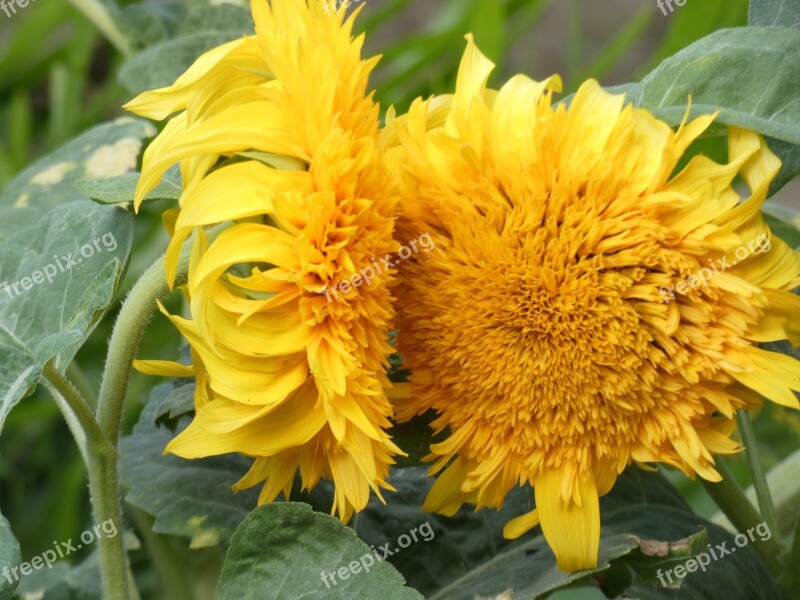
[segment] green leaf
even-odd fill
[[[593,585],[633,597],[674,597],[674,590],[648,584],[658,568],[673,568],[658,561],[681,562],[701,546],[701,541],[732,546],[731,535],[719,527],[693,514],[678,493],[663,476],[630,468],[621,475],[611,492],[601,500],[601,542],[598,569],[567,575],[557,569],[554,556],[537,529],[516,540],[503,540],[502,527],[510,518],[532,510],[533,493],[529,488],[512,490],[500,511],[484,510],[477,513],[467,506],[451,518],[421,512],[420,506],[433,480],[424,476],[424,468],[394,470],[389,481],[398,491],[387,498],[388,507],[373,499],[366,509],[357,515],[353,525],[361,538],[377,547],[424,523],[429,523],[435,536],[427,542],[420,541],[388,558],[415,588],[431,600],[473,600],[474,596],[493,597],[511,589],[515,600],[537,598],[570,585]],[[779,598],[773,581],[752,550],[746,547],[708,566],[706,573],[695,572],[682,581],[681,598],[713,598],[720,577],[727,580],[732,589],[730,598]],[[651,556],[653,548],[669,548],[673,551],[665,557]]]
[[[217,600],[298,600],[302,598],[333,600],[417,600],[423,598],[418,592],[404,585],[404,579],[389,563],[377,560],[371,549],[357,538],[353,531],[333,517],[312,511],[309,505],[298,503],[271,503],[253,510],[235,532],[223,567],[217,596]]]
[[[169,86],[202,54],[224,43],[236,38],[239,34],[220,32],[202,32],[184,36],[159,43],[134,56],[123,65],[119,72],[119,79],[123,86],[134,94]]]
[[[796,249],[800,246],[800,230],[797,228],[800,223],[800,216],[797,212],[773,203],[767,203],[763,205],[764,219],[774,233],[791,247]]]
[[[4,575],[6,568],[10,570],[21,563],[22,559],[19,545],[13,533],[7,520],[0,513],[0,600],[10,600],[19,582],[12,576],[11,581]]]
[[[17,593],[22,599],[33,598],[40,600],[102,600],[102,591],[99,552],[95,549],[83,560],[77,564],[71,564],[66,557],[54,563],[48,568],[38,569],[21,579]],[[129,551],[141,549],[140,540],[131,532],[124,532],[125,547]]]
[[[707,114],[722,109],[717,121],[754,130],[768,136],[796,144],[800,142],[800,105],[796,91],[800,85],[800,30],[775,28],[748,27],[719,31],[706,37],[666,60],[640,83],[629,86],[629,98],[635,104],[652,112],[658,117],[674,125],[684,118],[690,94],[693,114]]]
[[[133,232],[132,215],[118,208],[97,206],[75,187],[77,179],[105,177],[123,173],[136,164],[142,138],[153,133],[152,125],[133,119],[121,119],[94,128],[26,169],[0,194],[0,242],[4,249],[0,259],[0,362],[0,428],[12,407],[33,389],[45,364],[53,359],[56,369],[64,370],[111,304],[129,260]]]
[[[140,177],[140,173],[127,173],[115,177],[93,180],[80,180],[77,185],[80,190],[89,197],[102,204],[114,204],[133,203],[136,187]],[[167,171],[158,185],[145,196],[144,202],[151,202],[161,200],[178,200],[182,192],[182,187],[179,168],[176,166]]]
[[[641,76],[650,71],[664,60],[696,41],[720,29],[743,26],[747,24],[748,0],[704,0],[700,2],[689,2],[684,6],[672,13],[668,18],[669,28],[650,60],[642,67]]]
[[[120,26],[123,33],[136,45],[148,46],[165,40],[175,35],[186,15],[186,7],[180,4],[164,3],[145,3],[125,6],[121,10]]]
[[[253,22],[247,9],[227,3],[216,6],[200,5],[192,5],[176,32],[176,37],[159,42],[134,56],[124,64],[119,73],[119,81],[131,92],[137,94],[144,91],[169,86],[203,53],[215,47],[244,35],[253,34]]]
[[[796,28],[800,27],[800,4],[795,0],[751,0],[749,10],[749,23],[754,26],[777,26],[789,28]]]
[[[773,196],[787,184],[794,179],[800,174],[800,146],[792,143],[772,138],[767,138],[766,140],[769,147],[782,161],[782,166],[780,171],[771,184],[768,194],[769,197]]]
[[[155,517],[154,532],[190,537],[192,548],[212,546],[229,540],[236,528],[257,503],[258,490],[247,490],[234,494],[230,487],[248,470],[251,460],[239,455],[229,455],[193,460],[186,460],[173,455],[164,455],[163,450],[174,434],[171,430],[156,424],[156,415],[175,393],[188,394],[192,386],[175,387],[171,384],[161,384],[154,389],[151,397],[131,435],[122,439],[120,447],[120,473],[123,485],[127,490],[126,500]],[[184,419],[178,429],[186,427],[188,420]]]
[[[21,229],[39,223],[46,212],[71,202],[90,200],[75,186],[79,181],[115,177],[135,170],[144,138],[155,136],[156,128],[146,121],[129,117],[123,117],[111,122],[96,126],[25,169],[0,193],[0,243],[5,244],[7,238]],[[119,209],[105,208],[113,213]]]
[[[154,415],[154,423],[158,426],[174,421],[194,411],[194,396],[195,386],[191,384],[179,386],[170,391],[164,399],[155,407]]]

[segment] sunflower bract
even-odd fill
[[[540,83],[517,75],[496,92],[485,87],[493,66],[469,40],[453,95],[414,101],[407,115],[388,119],[385,141],[403,187],[397,239],[412,239],[429,232],[436,249],[399,263],[398,347],[412,373],[410,396],[395,403],[402,420],[433,408],[437,433],[449,429],[447,438],[431,447],[437,479],[423,508],[451,515],[465,502],[498,508],[513,485],[532,483],[537,510],[509,521],[504,533],[513,539],[539,524],[563,571],[575,571],[596,566],[600,533],[599,498],[610,490],[620,472],[630,463],[664,463],[709,480],[719,480],[712,454],[735,453],[734,412],[760,405],[760,395],[783,406],[799,407],[793,391],[800,390],[800,361],[758,348],[758,343],[785,339],[800,343],[800,299],[789,291],[799,283],[800,255],[772,234],[759,212],[780,163],[757,134],[730,127],[727,165],[697,155],[678,173],[675,168],[689,145],[713,122],[714,114],[686,122],[677,130],[587,80],[568,104],[553,105],[551,97],[562,86],[557,76]],[[743,201],[731,185],[739,174],[751,193]]]

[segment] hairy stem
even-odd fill
[[[97,536],[102,574],[103,597],[108,600],[129,600],[132,583],[123,539],[122,514],[119,500],[116,449],[102,432],[87,403],[75,386],[48,362],[43,372],[47,384],[60,398],[67,409],[65,416],[77,440],[85,444],[82,452],[87,463],[91,500],[96,524],[112,522],[118,534],[112,537]]]
[[[152,316],[157,301],[169,292],[164,273],[164,261],[163,257],[149,267],[137,282],[122,305],[110,339],[107,359],[98,401],[97,418],[101,430],[116,449],[120,431],[122,413],[134,359],[146,327]]]

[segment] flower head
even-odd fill
[[[380,495],[393,455],[399,452],[386,433],[392,411],[384,390],[390,385],[384,372],[392,349],[386,339],[393,313],[388,288],[394,271],[384,270],[367,285],[328,297],[325,290],[356,274],[375,257],[392,252],[396,190],[385,182],[389,179],[378,140],[378,108],[367,91],[368,76],[377,61],[360,58],[363,37],[351,38],[353,19],[344,20],[345,9],[329,13],[318,0],[252,0],[256,33],[207,52],[169,88],[144,93],[128,105],[128,109],[158,120],[180,110],[146,151],[136,206],[170,166],[179,161],[184,184],[179,211],[164,216],[173,237],[167,253],[167,277],[173,282],[182,243],[195,233],[185,293],[190,302],[191,319],[169,316],[191,345],[197,382],[196,415],[190,426],[172,441],[166,450],[189,459],[237,451],[256,459],[237,489],[265,482],[259,502],[272,501],[282,490],[287,497],[298,468],[305,488],[312,488],[322,477],[334,480],[336,488],[333,511],[345,519],[368,502],[370,488]],[[233,223],[210,242],[204,229],[219,223]],[[152,372],[154,365],[143,361],[138,367]]]
[[[588,80],[569,103],[552,106],[552,92],[561,89],[557,76],[540,83],[517,75],[496,92],[485,87],[493,66],[470,41],[458,75],[455,95],[415,101],[408,114],[387,123],[387,143],[401,177],[403,202],[397,230],[403,240],[430,232],[436,249],[401,263],[397,305],[399,350],[412,370],[410,398],[397,402],[398,416],[405,419],[433,408],[437,433],[449,428],[449,437],[431,447],[437,478],[424,509],[452,515],[464,502],[498,508],[513,485],[532,483],[537,510],[509,521],[504,534],[513,539],[539,524],[563,571],[595,567],[600,536],[599,497],[610,491],[618,474],[630,463],[662,462],[710,480],[719,480],[712,454],[736,452],[738,445],[731,438],[735,410],[757,406],[761,395],[784,406],[799,407],[793,391],[800,390],[800,361],[758,348],[758,342],[786,339],[800,343],[800,299],[789,292],[800,280],[800,256],[769,231],[759,211],[780,163],[757,134],[730,127],[727,165],[697,155],[678,173],[675,168],[689,145],[712,123],[714,115],[683,123],[678,131]],[[742,203],[731,183],[740,174],[752,192]],[[663,292],[678,287],[674,297]]]

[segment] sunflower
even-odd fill
[[[181,245],[191,237],[192,251],[185,294],[189,301],[190,318],[167,315],[190,343],[194,365],[189,368],[157,361],[138,361],[140,371],[159,374],[194,374],[196,378],[196,414],[191,424],[171,441],[166,451],[189,459],[236,452],[255,458],[253,467],[235,486],[236,490],[264,483],[258,503],[272,502],[282,491],[287,498],[298,470],[306,490],[328,477],[336,484],[332,512],[345,520],[367,504],[371,488],[380,496],[393,455],[400,453],[387,433],[393,408],[386,397],[388,357],[393,351],[386,338],[394,314],[389,289],[395,271],[386,269],[361,285],[337,287],[371,265],[370,259],[395,251],[393,232],[397,190],[385,182],[390,179],[379,142],[378,107],[367,90],[368,76],[378,59],[361,60],[362,37],[352,38],[353,19],[315,0],[252,0],[256,34],[233,41],[203,55],[171,87],[146,92],[127,105],[127,109],[156,120],[178,112],[145,152],[135,207],[171,165],[179,162],[184,184],[179,210],[164,215],[172,237],[166,256],[167,280],[174,282]],[[206,236],[207,227],[222,223],[231,224],[213,240]]]
[[[450,431],[445,439],[431,446],[432,474],[439,474],[423,508],[450,516],[466,502],[482,507],[500,507],[510,489],[519,483],[533,485],[536,510],[508,521],[503,534],[514,539],[539,524],[563,572],[596,567],[600,535],[599,501],[628,464],[666,463],[692,476],[719,481],[712,454],[736,453],[739,445],[731,439],[736,410],[758,407],[763,396],[783,406],[799,407],[793,391],[800,390],[800,361],[759,348],[757,343],[786,339],[800,343],[800,299],[789,291],[799,283],[800,256],[770,232],[759,211],[780,163],[756,133],[730,127],[727,165],[696,155],[681,170],[676,167],[690,144],[709,127],[716,115],[685,121],[677,131],[591,81],[584,82],[569,104],[552,105],[552,95],[562,86],[558,76],[539,82],[517,75],[496,91],[485,87],[493,66],[469,39],[453,95],[415,101],[406,116],[389,115],[384,142],[399,175],[403,201],[397,225],[399,239],[431,234],[436,249],[399,263],[398,347],[411,371],[411,394],[395,403],[401,421],[432,408],[436,433]],[[751,193],[743,202],[731,184],[740,174]]]

